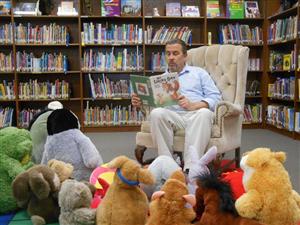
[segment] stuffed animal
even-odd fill
[[[28,129],[30,131],[30,135],[32,139],[32,161],[35,163],[40,164],[41,162],[44,150],[44,146],[48,135],[47,128],[47,120],[49,116],[53,111],[54,110],[63,108],[63,106],[60,102],[56,101],[51,101],[47,106],[45,110],[43,110],[39,113],[34,115],[33,119],[30,122]]]
[[[58,221],[59,211],[58,202],[57,198],[61,183],[65,180],[60,180],[57,173],[62,174],[66,177],[70,176],[72,173],[72,167],[60,161],[52,161],[50,166],[42,165],[36,165],[24,172],[18,175],[15,179],[12,184],[13,194],[18,203],[19,206],[27,209],[27,213],[31,216],[31,220],[34,225],[39,225]],[[54,164],[56,166],[51,168]]]
[[[17,175],[23,172],[34,164],[30,160],[31,157],[32,143],[29,132],[24,129],[20,129],[13,127],[7,127],[0,130],[0,189],[1,187],[0,196],[0,214],[15,210],[17,209],[17,205],[16,201],[13,197],[12,191],[11,184]]]
[[[147,225],[171,225],[175,224],[180,225],[191,225],[193,220],[195,219],[196,215],[192,207],[186,207],[186,202],[194,206],[196,202],[195,196],[190,194],[187,187],[185,183],[185,176],[181,170],[176,170],[171,176],[165,183],[162,187],[160,191],[155,192],[152,197],[152,201],[150,204],[150,216],[146,224]]]
[[[131,225],[143,225],[145,224],[148,211],[148,201],[145,193],[138,186],[140,182],[150,185],[154,183],[154,179],[151,173],[146,169],[141,168],[138,163],[124,156],[119,156],[107,164],[108,168],[116,168],[117,172],[115,173],[113,182],[110,186],[104,198],[99,206],[98,206],[96,214],[96,225],[118,225],[122,224]]]
[[[81,182],[74,180],[70,180],[63,181],[61,188],[59,192],[59,205],[61,209],[61,212],[59,217],[59,221],[60,225],[94,225],[95,223],[96,209],[91,209],[90,206],[92,198],[92,191],[90,188],[92,185],[87,186],[86,183]]]
[[[270,225],[293,225],[300,221],[300,195],[294,191],[288,174],[283,165],[286,159],[286,156],[284,152],[273,152],[268,148],[257,148],[242,157],[240,165],[244,172],[243,179],[243,183],[246,193],[237,199],[235,205],[239,215],[249,218],[254,218],[263,223]]]
[[[49,115],[47,123],[48,136],[46,141],[45,148],[42,159],[42,164],[46,164],[50,159],[55,159],[69,163],[74,166],[73,177],[79,181],[84,180],[88,181],[91,173],[96,167],[101,165],[103,162],[99,152],[95,146],[89,138],[82,133],[79,129],[79,123],[78,119],[75,114],[68,110],[64,108],[55,110]]]
[[[240,217],[237,213],[234,204],[235,200],[234,200],[230,186],[227,182],[222,181],[217,174],[216,171],[209,171],[208,173],[204,173],[199,176],[197,180],[198,186],[196,193],[196,205],[195,209],[197,213],[199,220],[195,225],[207,225],[205,224],[214,225],[260,225],[260,223],[254,220],[249,219]]]

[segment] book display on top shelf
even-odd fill
[[[121,0],[121,16],[141,16],[142,7],[141,4],[141,0]]]
[[[14,9],[14,15],[23,15],[40,16],[41,14],[41,13],[39,9],[39,4],[40,0],[37,0],[37,2],[19,2],[17,3],[15,8]]]
[[[181,17],[181,3],[179,2],[167,2],[166,5],[166,16],[177,17]]]
[[[11,4],[10,0],[0,0],[0,15],[10,15],[11,9]]]
[[[101,2],[101,16],[120,16],[121,14],[121,8],[120,1],[122,0],[100,0]]]
[[[207,0],[207,11],[206,9],[207,13],[207,17],[209,18],[220,17],[220,9],[219,0]]]
[[[73,1],[62,1],[60,6],[58,7],[57,14],[59,16],[77,16],[78,14],[78,13],[75,8],[74,5]]]
[[[228,18],[233,19],[243,19],[244,17],[244,0],[227,0],[226,11],[227,12],[226,14]]]
[[[245,1],[245,18],[259,18],[261,17],[259,9],[258,2],[256,1]]]
[[[197,6],[187,6],[183,5],[182,8],[182,16],[185,17],[200,17],[199,7]]]

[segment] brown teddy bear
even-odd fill
[[[187,208],[186,203],[190,203],[193,207],[196,203],[195,196],[190,194],[187,187],[185,183],[185,176],[181,170],[176,170],[171,176],[165,183],[162,187],[160,191],[155,192],[152,197],[152,201],[150,205],[150,216],[146,224],[147,225],[175,225],[173,224],[182,225],[191,225],[193,220],[195,219],[196,215],[192,207],[188,207]]]
[[[70,176],[73,171],[72,166],[60,161],[55,160],[50,163],[49,161],[50,166],[42,165],[36,165],[24,172],[18,175],[14,180],[12,184],[13,194],[19,206],[27,209],[28,214],[31,216],[32,223],[35,225],[40,225],[57,221],[60,211],[58,206],[58,202],[57,198],[61,183],[64,180],[60,180],[58,173],[62,177],[67,177],[67,173]],[[53,169],[50,167],[53,166]]]
[[[273,152],[268,148],[257,148],[242,157],[240,165],[244,171],[243,180],[243,184],[246,192],[238,198],[235,204],[237,210],[240,215],[247,218],[256,219],[260,222],[270,225],[296,225],[300,220],[300,197],[298,193],[292,189],[292,185],[288,174],[283,165],[286,159],[286,156],[284,152]]]
[[[114,176],[113,182],[110,186],[100,205],[98,206],[96,214],[96,225],[118,225],[122,224],[131,225],[143,225],[145,224],[148,211],[148,202],[146,194],[139,188],[139,182],[151,185],[154,184],[154,176],[146,169],[141,168],[138,163],[124,156],[119,156],[107,164],[107,168],[116,168],[117,170]]]

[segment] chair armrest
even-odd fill
[[[212,137],[214,138],[218,138],[222,136],[222,131],[224,128],[224,118],[229,117],[239,117],[242,113],[243,115],[243,111],[240,105],[231,103],[232,102],[225,101],[221,101],[221,102],[217,104],[215,111],[215,119],[212,130]]]

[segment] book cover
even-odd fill
[[[256,1],[245,1],[245,17],[248,18],[258,18],[260,17],[260,13],[258,5],[258,2]]]
[[[14,14],[19,15],[32,15],[36,14],[36,3],[32,2],[18,2],[16,5],[15,9],[14,10]]]
[[[285,54],[283,57],[283,70],[288,71],[291,69],[291,55],[289,54]]]
[[[101,0],[101,15],[104,16],[120,16],[120,0]]]
[[[166,5],[166,16],[180,17],[181,15],[181,4],[178,2],[167,2]]]
[[[121,16],[141,16],[141,0],[121,0]]]
[[[244,17],[244,0],[228,0],[227,5],[228,9],[228,13],[229,13],[228,17],[232,19],[243,19]]]
[[[133,91],[140,97],[143,104],[155,107],[162,107],[177,104],[177,99],[179,95],[179,88],[178,73],[165,73],[163,74],[149,77],[136,75],[130,75],[131,84]]]
[[[207,3],[207,17],[213,18],[214,17],[219,17],[220,15],[219,1],[217,0],[208,0]]]
[[[9,15],[10,13],[11,8],[11,4],[9,0],[2,1],[0,0],[0,15]]]
[[[182,6],[182,16],[185,17],[199,17],[200,15],[199,11],[199,7],[197,6]]]

